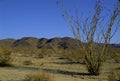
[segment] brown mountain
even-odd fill
[[[61,42],[61,38],[54,38],[50,39],[45,40],[44,38],[44,40],[42,39],[41,38],[38,44],[38,48],[49,48],[47,49],[59,48],[59,42]],[[42,43],[42,44],[41,45],[41,43]],[[43,43],[44,43],[44,44],[43,45]]]
[[[39,48],[45,48],[52,49],[56,48],[65,49],[76,49],[80,47],[80,42],[79,41],[69,37],[66,37],[62,38],[57,38],[47,39],[43,38],[39,40],[38,47]]]
[[[32,48],[36,48],[38,43],[38,38],[32,37],[24,37],[20,39],[19,39],[14,42],[13,41],[12,47],[20,47],[25,48],[23,47],[27,48],[25,47]]]
[[[0,41],[0,47],[11,47],[13,43],[13,42],[17,41],[14,39],[9,38],[1,40]]]
[[[79,41],[69,37],[60,38],[58,37],[50,39],[44,38],[40,38],[40,39],[33,37],[24,37],[22,38],[17,40],[9,39],[0,40],[0,47],[6,46],[11,47],[15,47],[30,48],[42,48],[51,49],[58,48],[63,49],[67,49],[72,48],[70,49],[74,48],[72,49],[76,48],[75,49],[79,47],[80,47],[79,42]]]
[[[24,37],[22,38],[17,40],[13,39],[6,39],[0,40],[0,47],[13,47],[17,48],[15,47],[28,48],[39,48],[54,49],[58,48],[61,49],[77,49],[81,47],[80,42],[80,41],[73,38],[67,37],[61,38],[57,37],[49,39],[45,38],[40,38],[40,39],[33,37]],[[120,47],[120,45],[118,44],[111,44],[111,47],[118,48]]]

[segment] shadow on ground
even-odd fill
[[[74,75],[80,75],[84,76],[87,75],[91,75],[89,73],[85,73],[75,72],[67,71],[55,69],[43,69],[44,71],[54,73],[67,75],[73,76]]]
[[[23,71],[27,70],[30,71],[41,71],[41,70],[52,73],[58,74],[62,74],[72,76],[76,75],[74,76],[79,75],[83,76],[87,75],[91,75],[89,73],[85,73],[75,72],[62,70],[56,69],[52,69],[44,68],[40,68],[27,66],[15,66],[13,67],[6,67],[6,69],[15,69]]]
[[[81,64],[85,65],[85,63],[83,62],[53,62],[51,63],[58,64],[65,65],[68,64],[72,64],[70,65],[75,64]]]

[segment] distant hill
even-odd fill
[[[111,47],[114,48],[120,48],[120,44],[111,44]]]
[[[9,38],[8,38],[6,39],[0,40],[0,47],[11,47],[11,45],[17,40]]]
[[[23,37],[23,38],[15,40],[16,39],[10,39],[12,38],[0,40],[0,47],[12,47],[17,48],[15,47],[26,48],[39,48],[54,49],[56,48],[61,49],[77,49],[81,47],[80,42],[80,41],[70,37],[66,37],[62,38],[57,37],[49,39],[45,38],[42,38],[38,39],[40,38],[30,37]],[[111,44],[110,47],[115,48],[120,48],[120,44]],[[101,44],[97,44],[97,46],[101,46]]]
[[[24,48],[25,47],[32,48],[36,48],[38,43],[38,38],[32,37],[24,37],[20,39],[19,39],[14,42],[13,42],[11,46],[14,47],[20,47]]]
[[[71,49],[69,48],[74,49],[76,49],[80,47],[80,41],[74,39],[69,37],[66,37],[62,38],[57,38],[47,39],[45,38],[39,39],[38,46],[36,47],[41,48],[47,48],[51,49],[52,47],[52,49],[56,48],[65,49]]]

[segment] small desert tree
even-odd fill
[[[94,6],[94,11],[89,16],[85,17],[80,17],[82,16],[78,14],[78,8],[75,8],[75,14],[71,15],[67,8],[66,8],[65,4],[63,0],[57,0],[57,1],[62,9],[64,14],[63,15],[65,19],[69,24],[71,28],[73,34],[75,38],[81,41],[81,44],[82,48],[79,48],[84,50],[84,57],[86,65],[88,72],[92,75],[99,75],[101,66],[105,60],[105,57],[107,53],[108,48],[110,41],[117,31],[120,26],[120,13],[119,4],[115,5],[113,9],[109,10],[103,7],[102,4],[102,0],[96,0],[95,7]],[[110,13],[106,15],[105,15],[108,11]],[[104,11],[106,12],[103,12]]]

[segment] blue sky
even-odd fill
[[[24,37],[29,37],[29,36],[41,38],[44,37],[48,38],[59,37],[64,37],[66,36],[73,37],[72,33],[71,33],[69,25],[67,24],[62,16],[62,10],[57,6],[56,1],[57,0],[0,0],[0,39],[9,38],[16,38],[16,39]],[[87,11],[93,7],[94,1],[95,0],[76,0],[80,3],[76,3],[79,5],[79,4],[82,6],[80,7],[82,11]],[[67,6],[71,7],[72,3],[72,0],[66,0],[65,3],[67,3]],[[106,5],[109,6],[115,1],[113,0],[108,0],[108,2],[106,2]],[[116,37],[119,36],[119,32],[114,38],[113,42],[118,42],[120,41],[116,40]],[[119,38],[120,40],[120,37]]]

